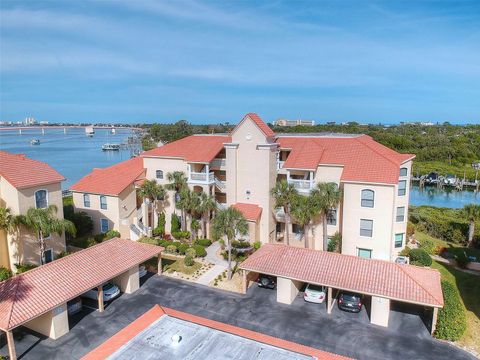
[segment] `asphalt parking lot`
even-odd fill
[[[344,312],[335,307],[332,315],[327,315],[325,305],[306,303],[300,295],[291,306],[277,303],[275,291],[259,288],[253,285],[246,295],[239,295],[165,277],[153,275],[149,277],[135,294],[123,294],[112,302],[103,314],[88,308],[71,320],[71,332],[57,340],[48,339],[21,328],[15,332],[17,355],[20,359],[78,359],[120,330],[156,304],[274,336],[324,350],[359,359],[434,359],[438,360],[467,359],[475,359],[471,355],[446,343],[433,339],[419,316],[414,313],[402,311],[392,311],[389,329],[370,324],[366,310],[357,314]],[[7,354],[7,348],[5,344],[0,350],[0,354]]]

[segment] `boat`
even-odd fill
[[[456,184],[457,180],[456,176],[452,174],[447,174],[445,178],[444,179],[444,184],[450,186],[454,186]]]
[[[31,145],[40,145],[40,140],[38,139],[33,139],[30,141]]]
[[[439,179],[439,177],[437,172],[432,172],[428,174],[425,180],[426,183],[429,184],[434,184],[438,183]]]
[[[94,127],[92,126],[88,126],[85,128],[85,132],[87,136],[92,137],[95,133]]]
[[[105,151],[119,151],[120,149],[120,144],[113,144],[107,143],[102,145],[102,150]]]
[[[110,132],[113,136],[114,134],[115,136],[116,132],[115,128],[112,128]]]

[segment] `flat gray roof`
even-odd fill
[[[156,321],[111,355],[108,359],[127,359],[131,360],[138,359],[201,359],[218,360],[223,359],[248,360],[252,359],[265,360],[298,360],[315,359],[310,356],[283,349],[197,324],[172,317],[164,314]],[[174,335],[181,335],[181,339],[177,344],[171,340]]]

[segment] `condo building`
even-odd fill
[[[9,208],[12,215],[25,215],[29,208],[45,208],[52,204],[57,207],[57,216],[63,219],[63,209],[61,183],[65,178],[46,163],[34,160],[23,155],[0,151],[0,207]],[[29,263],[36,264],[45,263],[52,261],[57,254],[66,250],[65,235],[50,234],[45,238],[46,248],[42,255],[38,241],[38,235],[20,226],[11,232],[0,228],[0,267],[15,270],[15,264]]]
[[[300,194],[307,195],[318,183],[333,182],[343,191],[342,199],[338,207],[330,211],[327,218],[327,233],[329,237],[338,232],[342,235],[341,252],[349,255],[393,261],[405,246],[411,170],[414,155],[398,153],[374,141],[371,137],[364,135],[328,134],[275,134],[256,113],[248,113],[229,134],[193,135],[145,152],[139,157],[103,170],[96,169],[72,187],[75,211],[85,211],[93,217],[97,231],[116,229],[124,236],[134,240],[150,233],[160,211],[166,214],[166,231],[170,233],[170,218],[172,213],[180,214],[175,205],[175,192],[169,191],[166,200],[152,205],[137,196],[139,184],[145,179],[155,179],[159,184],[168,185],[167,174],[176,171],[185,172],[189,189],[214,195],[219,208],[233,206],[242,212],[249,225],[248,241],[267,243],[284,243],[286,231],[290,234],[290,245],[323,250],[323,228],[320,217],[314,221],[307,235],[295,221],[287,227],[283,210],[276,208],[270,192],[276,182],[283,179],[294,185]],[[208,225],[205,236],[211,236]]]

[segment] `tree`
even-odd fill
[[[173,171],[175,172],[171,172],[167,173],[166,177],[168,182],[169,182],[166,186],[166,190],[171,190],[175,192],[175,197],[174,201],[175,205],[176,203],[179,199],[180,192],[182,189],[187,187],[187,177],[184,172],[180,171]]]
[[[146,179],[140,187],[138,194],[142,199],[146,200],[148,199],[158,217],[157,200],[164,200],[166,196],[166,192],[163,186],[157,183],[155,179],[151,180]],[[154,220],[151,225],[153,229],[155,227]]]
[[[342,198],[342,191],[338,187],[336,183],[319,183],[316,188],[311,191],[311,195],[316,198],[316,202],[319,208],[322,220],[323,230],[323,249],[325,252],[328,248],[327,220],[328,213],[333,209],[337,208]]]
[[[320,210],[320,208],[316,197],[309,195],[310,196],[297,195],[293,200],[291,206],[291,215],[295,222],[302,226],[304,230],[305,243],[305,247],[308,248],[310,247],[308,235],[309,235],[310,226],[313,221],[318,214]]]
[[[289,184],[286,180],[282,180],[277,182],[275,186],[271,190],[271,195],[273,196],[275,203],[275,207],[282,207],[284,211],[285,217],[285,228],[286,244],[289,245],[289,234],[290,214],[290,210],[292,202],[297,195],[298,197],[298,192],[295,188],[293,184]]]
[[[17,226],[19,222],[19,217],[11,213],[11,209],[9,208],[0,207],[0,230],[4,230],[8,233],[14,231]]]
[[[19,222],[27,228],[27,229],[36,233],[38,237],[37,238],[40,250],[41,264],[43,265],[44,261],[43,256],[45,249],[45,237],[48,237],[50,234],[55,233],[61,236],[64,231],[75,237],[76,229],[74,225],[71,221],[57,218],[56,214],[58,210],[55,205],[50,205],[46,208],[41,209],[35,208],[28,208],[26,215],[19,215]]]
[[[206,230],[207,226],[207,222],[210,217],[211,212],[216,210],[217,208],[216,202],[214,197],[206,193],[202,192],[200,196],[200,202],[199,211],[201,215],[201,226],[203,237],[206,238],[207,236],[207,232]]]
[[[467,218],[469,222],[468,247],[472,247],[473,245],[473,241],[475,229],[475,223],[476,221],[480,221],[480,205],[473,204],[469,204],[464,206],[463,211],[464,214]]]
[[[192,191],[185,186],[180,192],[179,200],[176,205],[182,212],[182,230],[185,231],[187,230],[187,223],[191,223],[191,219],[192,221],[194,215],[200,212],[200,202],[201,204],[200,196],[196,192]]]
[[[244,235],[248,234],[248,225],[246,220],[240,211],[232,207],[223,210],[219,210],[215,215],[213,222],[213,226],[212,230],[214,239],[218,240],[218,239],[226,237],[227,241],[228,259],[228,279],[232,279],[231,254],[231,245],[237,234]]]

